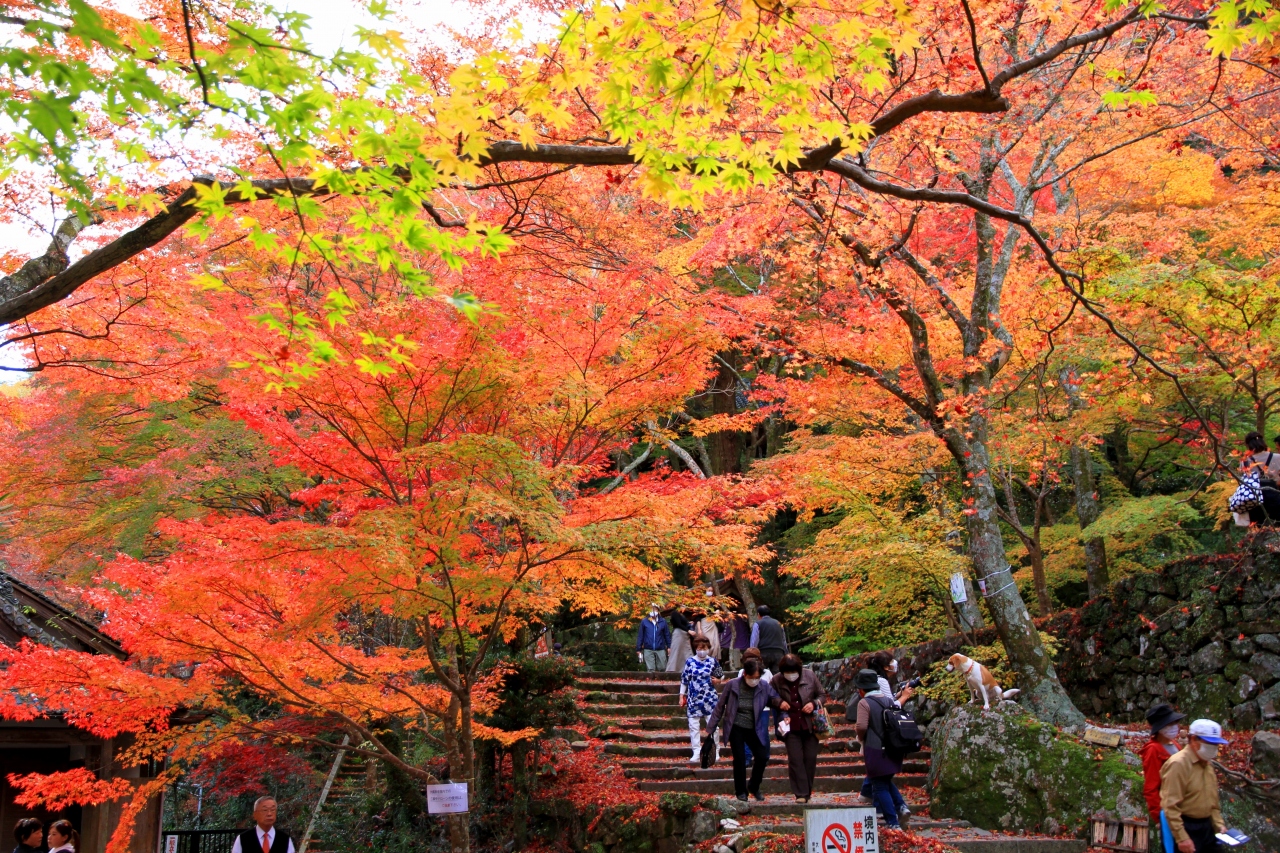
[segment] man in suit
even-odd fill
[[[295,853],[294,844],[289,835],[281,830],[276,830],[274,826],[277,818],[277,803],[273,797],[265,796],[255,801],[253,815],[255,826],[241,833],[233,843],[231,853]]]

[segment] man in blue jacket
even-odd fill
[[[648,616],[641,620],[638,630],[636,648],[639,658],[645,665],[648,671],[666,671],[667,657],[671,642],[671,634],[666,620],[660,615],[656,604],[651,604]]]

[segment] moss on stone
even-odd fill
[[[1280,802],[1248,796],[1224,786],[1220,791],[1221,807],[1224,820],[1229,827],[1240,829],[1252,837],[1251,847],[1255,850],[1264,851],[1275,851],[1280,849]]]
[[[659,799],[659,806],[662,811],[681,817],[688,817],[703,799],[696,795],[677,792],[664,792]]]
[[[933,817],[962,819],[986,829],[1084,833],[1093,814],[1103,812],[1121,819],[1145,816],[1141,773],[1126,760],[1123,752],[1087,745],[1037,720],[1016,704],[1006,703],[985,713],[980,706],[961,706],[952,710],[931,732],[930,813]]]

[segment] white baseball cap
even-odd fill
[[[1220,724],[1208,719],[1198,719],[1190,723],[1189,734],[1209,743],[1216,744],[1225,744],[1229,741],[1222,737],[1222,730]]]

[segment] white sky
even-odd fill
[[[310,16],[310,39],[312,47],[321,54],[329,54],[340,48],[355,48],[357,43],[355,31],[358,26],[374,29],[401,29],[407,33],[422,35],[443,46],[451,42],[450,30],[466,30],[479,16],[475,7],[463,0],[404,0],[393,4],[403,22],[381,23],[367,13],[362,4],[348,0],[287,0],[279,4],[283,9],[303,12]],[[49,243],[49,235],[23,223],[0,221],[0,249],[16,252],[20,257],[31,257],[44,253]],[[0,348],[0,366],[21,366],[22,362],[15,347]],[[22,380],[24,374],[0,369],[0,384]],[[11,273],[12,269],[0,269],[0,274]],[[72,257],[77,257],[73,248]]]

